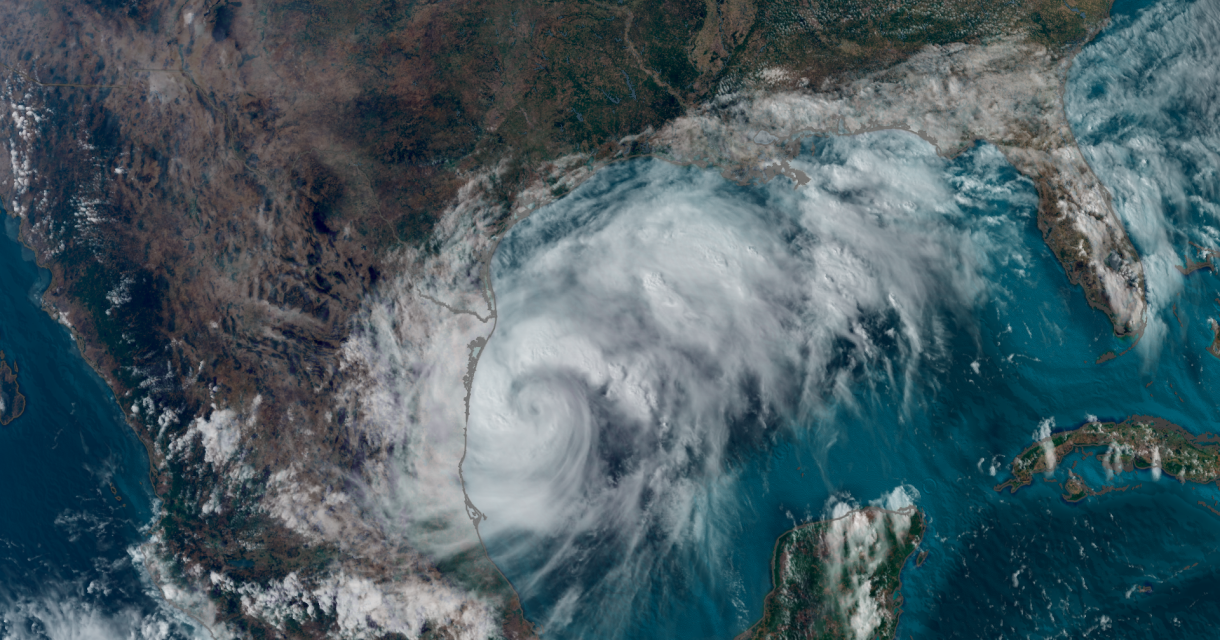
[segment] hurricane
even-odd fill
[[[810,184],[797,188],[787,180],[752,186],[735,185],[714,172],[637,160],[605,169],[571,195],[518,224],[499,247],[492,267],[499,323],[481,358],[472,391],[466,472],[469,496],[486,517],[479,528],[493,556],[527,601],[545,609],[541,624],[549,631],[596,630],[607,637],[624,632],[635,606],[681,598],[694,582],[724,581],[735,574],[724,563],[741,508],[734,478],[753,456],[795,434],[814,437],[827,452],[841,435],[834,413],[856,411],[862,393],[898,407],[901,420],[935,394],[951,336],[971,336],[978,303],[990,295],[988,275],[998,265],[1029,260],[1004,242],[1018,227],[972,208],[1005,190],[954,170],[929,144],[907,132],[884,132],[848,138],[819,139],[792,165],[810,175]],[[1007,165],[995,149],[984,145],[970,153],[984,171],[1001,171]]]

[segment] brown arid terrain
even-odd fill
[[[20,387],[18,383],[18,368],[15,362],[10,366],[3,351],[0,351],[0,425],[7,425],[22,415],[26,406],[25,396],[20,392]]]
[[[972,0],[788,3],[743,0],[643,2],[408,2],[373,0],[120,1],[7,0],[0,5],[2,90],[0,189],[7,214],[21,218],[21,238],[54,275],[44,308],[72,330],[83,354],[113,389],[147,450],[163,513],[141,558],[167,601],[219,637],[531,637],[536,630],[522,615],[512,588],[486,555],[475,532],[482,515],[462,492],[464,396],[496,317],[486,258],[512,222],[569,191],[602,164],[643,154],[720,169],[740,181],[801,176],[786,167],[800,132],[847,134],[887,127],[918,132],[949,156],[982,138],[996,144],[1041,192],[1040,227],[1070,277],[1122,335],[1139,334],[1144,308],[1141,263],[1098,182],[1077,149],[1062,113],[1061,86],[1073,54],[1107,19],[1108,1],[1025,0],[1002,9]]]

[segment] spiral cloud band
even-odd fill
[[[724,484],[732,482],[734,464],[787,429],[823,429],[829,445],[834,427],[816,424],[816,413],[830,404],[851,404],[859,389],[884,389],[900,403],[917,402],[924,366],[942,357],[947,333],[973,325],[964,320],[987,290],[985,276],[1012,224],[965,213],[973,198],[991,198],[979,181],[954,174],[929,144],[908,133],[883,132],[818,142],[814,153],[791,163],[812,179],[796,191],[789,182],[742,188],[712,172],[638,160],[605,169],[572,194],[517,225],[498,249],[493,266],[499,324],[480,361],[472,390],[466,475],[469,496],[487,518],[480,530],[494,558],[514,582],[531,612],[552,633],[573,626],[573,611],[581,611],[579,625],[611,636],[625,621],[637,593],[682,590],[675,562],[703,580],[723,579],[718,562],[736,506]],[[993,148],[974,149],[975,172],[1009,167]]]

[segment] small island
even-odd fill
[[[1197,261],[1192,260],[1188,254],[1184,260],[1186,266],[1181,266],[1175,265],[1175,268],[1183,275],[1189,275],[1194,272],[1205,269],[1213,271],[1214,267],[1209,256],[1205,259]]]
[[[0,425],[7,425],[23,413],[26,405],[26,399],[20,392],[17,382],[17,366],[15,362],[10,366],[6,360],[4,352],[0,350]]]
[[[1205,349],[1215,357],[1220,358],[1220,323],[1213,319],[1209,318],[1208,321],[1214,335],[1212,343]]]
[[[876,507],[858,509],[833,519],[806,524],[785,532],[776,542],[772,560],[773,589],[765,601],[762,619],[736,639],[743,640],[824,638],[829,639],[881,638],[885,640],[894,639],[902,605],[900,571],[920,545],[925,529],[924,514],[913,506],[895,511]]]
[[[1220,479],[1220,446],[1205,443],[1216,441],[1208,436],[1194,436],[1181,427],[1160,418],[1145,416],[1133,416],[1122,422],[1091,422],[1075,430],[1053,434],[1026,448],[1012,463],[1012,478],[994,488],[998,491],[1009,490],[1013,492],[1032,483],[1034,475],[1053,473],[1057,464],[1077,450],[1106,449],[1095,456],[1110,475],[1139,469],[1151,470],[1155,479],[1163,472],[1183,482],[1210,483]],[[1062,486],[1065,500],[1075,503],[1087,497],[1125,488],[1105,487],[1099,490],[1088,486],[1080,475],[1069,469]]]
[[[1189,252],[1184,255],[1184,260],[1185,266],[1174,266],[1184,276],[1189,275],[1197,271],[1205,269],[1215,271],[1215,266],[1212,259],[1220,255],[1215,251],[1196,244],[1192,242],[1191,244],[1198,252],[1200,259],[1196,261],[1191,258]]]

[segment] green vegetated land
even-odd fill
[[[128,415],[154,460],[152,482],[166,509],[160,525],[167,552],[190,565],[252,583],[297,573],[305,583],[334,569],[338,547],[312,543],[251,507],[264,497],[269,476],[306,456],[316,486],[331,486],[380,453],[352,427],[355,408],[343,405],[340,348],[364,299],[379,287],[403,245],[437,251],[433,226],[471,176],[495,167],[490,194],[506,225],[518,191],[549,171],[547,163],[570,153],[605,158],[634,155],[618,143],[754,81],[763,70],[779,69],[788,89],[816,87],[890,65],[926,46],[1023,33],[1050,46],[1073,46],[1106,18],[1111,0],[1022,0],[998,4],[971,0],[898,0],[885,4],[846,0],[794,3],[779,0],[533,1],[261,0],[209,3],[189,28],[183,3],[155,0],[89,3],[49,0],[33,11],[16,2],[1,8],[0,62],[43,121],[32,144],[24,145],[31,187],[3,198],[27,208],[22,239],[55,276],[44,300],[73,324],[82,353],[119,396],[158,410]],[[161,454],[213,406],[248,407],[255,396],[264,399],[255,436],[243,445],[243,463],[259,473],[236,481],[201,458],[198,446],[170,460]],[[211,591],[226,624],[254,637],[282,632],[242,610],[239,595]],[[441,571],[487,591],[511,590],[484,556]],[[1,423],[13,420],[24,407],[14,367],[0,369]],[[819,610],[800,604],[796,574],[786,575],[773,599],[795,617]],[[296,637],[325,637],[334,621],[319,618],[284,632]],[[770,621],[785,620],[773,602],[758,634],[772,635]],[[906,554],[894,550],[893,585]],[[378,571],[386,577],[399,570],[390,558]],[[217,494],[217,509],[200,509]]]
[[[808,78],[873,70],[896,62],[927,45],[977,41],[1008,34],[1023,33],[1035,41],[1054,48],[1080,42],[1109,15],[1111,0],[1088,0],[1069,3],[1053,0],[1023,0],[1007,3],[989,3],[976,0],[900,0],[882,4],[848,0],[831,0],[817,3],[759,2],[756,6],[758,20],[751,25],[750,34],[735,50],[735,68],[743,71],[766,66],[798,70]]]
[[[737,639],[741,640],[826,639],[853,639],[857,636],[850,621],[866,598],[876,603],[877,623],[868,638],[894,639],[901,610],[900,573],[921,542],[926,526],[924,513],[913,507],[897,511],[871,507],[852,512],[840,518],[802,525],[783,534],[777,541],[772,561],[773,590],[766,598],[762,619]],[[870,527],[877,536],[861,535]]]
[[[1145,416],[1133,416],[1121,422],[1092,422],[1075,430],[1055,434],[1026,448],[1012,463],[1012,478],[995,487],[998,492],[1007,489],[1013,492],[1032,483],[1035,475],[1049,473],[1069,455],[1079,450],[1105,449],[1105,452],[1093,452],[1104,467],[1113,473],[1129,472],[1138,469],[1157,468],[1183,482],[1210,483],[1220,479],[1220,446],[1208,443],[1220,442],[1220,438],[1207,434],[1195,436],[1179,426],[1160,418]],[[1106,492],[1109,488],[1098,491],[1088,486],[1071,469],[1064,485],[1064,499],[1075,502],[1088,496]]]

